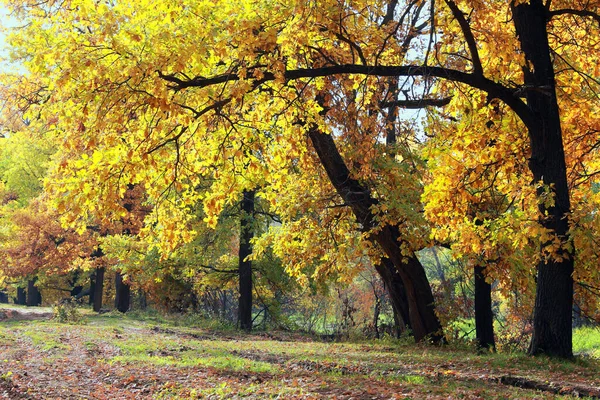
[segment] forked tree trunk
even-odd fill
[[[105,268],[101,267],[102,268],[96,268],[96,273],[94,291],[93,298],[94,296],[93,309],[95,312],[99,312],[101,310],[103,302],[104,280]]]
[[[244,190],[241,204],[239,257],[239,297],[238,316],[240,329],[248,331],[252,330],[252,266],[251,261],[247,259],[251,254],[252,250],[251,241],[254,235],[253,222],[253,218],[255,207],[255,191],[248,191]]]
[[[484,273],[485,267],[481,266],[474,266],[475,305],[475,314],[476,336],[477,345],[481,349],[489,349],[495,351],[495,342],[493,324],[493,318],[491,292],[491,284],[486,282]]]
[[[387,225],[380,228],[377,233],[371,235],[371,239],[379,244],[393,264],[401,279],[406,295],[408,305],[410,325],[416,341],[420,341],[428,338],[434,342],[443,341],[442,329],[434,309],[434,301],[430,286],[423,267],[414,254],[406,256],[400,249],[401,242],[400,233],[397,227]],[[331,182],[338,193],[351,208],[358,222],[362,224],[363,231],[368,232],[375,226],[374,216],[371,211],[371,207],[376,204],[376,200],[371,196],[370,191],[350,176],[350,172],[338,151],[331,136],[321,132],[313,125],[309,131],[309,136],[323,166]],[[377,268],[385,283],[390,281],[387,269]],[[398,295],[388,287],[391,299]]]
[[[115,277],[115,308],[120,312],[125,313],[130,309],[131,292],[130,285],[124,282],[123,281],[123,276],[120,272],[116,272]]]
[[[546,206],[545,201],[540,201],[540,224],[552,233],[564,244],[568,241],[570,202],[559,110],[557,102],[554,72],[546,27],[548,22],[548,14],[542,0],[531,0],[517,5],[512,1],[512,13],[517,35],[527,62],[523,69],[527,104],[535,116],[535,120],[528,125],[531,153],[529,167],[533,174],[534,183],[542,181],[546,186],[551,186],[555,196],[553,206]],[[547,262],[541,257],[542,261],[537,266],[537,284],[533,326],[533,335],[529,350],[530,354],[545,354],[567,358],[572,357],[572,328],[571,323],[573,299],[573,250],[565,248],[559,251],[560,260],[551,259]],[[537,195],[542,195],[544,189],[540,188]]]

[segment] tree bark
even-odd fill
[[[88,305],[92,305],[94,304],[95,288],[96,274],[94,271],[94,273],[90,275],[90,281],[89,294],[89,298]]]
[[[373,317],[373,326],[375,338],[378,339],[380,338],[379,327],[379,319],[381,311],[381,300],[377,294],[375,294],[375,299]]]
[[[130,306],[131,292],[130,285],[123,282],[123,276],[120,272],[116,272],[115,277],[115,308],[120,312],[125,313],[129,310]]]
[[[563,246],[567,244],[569,227],[570,195],[568,186],[559,110],[556,97],[555,78],[546,28],[548,20],[548,12],[541,0],[533,0],[517,5],[511,4],[515,29],[528,65],[523,66],[527,105],[534,113],[534,120],[527,125],[531,149],[529,167],[533,174],[535,184],[541,181],[554,191],[554,206],[547,206],[545,201],[540,201],[539,209],[541,225],[555,235]],[[544,354],[568,358],[572,357],[572,328],[571,323],[573,299],[573,250],[566,246],[558,252],[559,258],[551,257],[546,261],[544,255],[537,266],[537,284],[533,326],[533,335],[529,350],[529,354]],[[544,188],[537,190],[540,196],[544,194]]]
[[[253,222],[253,216],[255,208],[255,190],[250,191],[244,190],[241,205],[240,235],[239,252],[239,297],[238,316],[240,329],[248,331],[252,330],[252,266],[251,261],[247,259],[251,254],[252,250],[251,241],[254,235]]]
[[[99,312],[101,310],[103,302],[104,280],[105,267],[96,268],[96,278],[95,280],[93,309],[95,312]]]
[[[398,227],[387,225],[379,228],[377,232],[370,235],[371,240],[378,243],[384,251],[398,273],[405,289],[408,305],[410,325],[416,341],[420,341],[428,338],[434,342],[439,342],[443,340],[442,329],[435,312],[433,295],[423,267],[414,254],[407,256],[402,253],[400,247],[401,239]],[[319,131],[315,125],[309,131],[309,137],[330,180],[338,193],[351,208],[357,220],[362,226],[363,232],[370,232],[375,226],[375,220],[370,208],[378,202],[371,195],[370,191],[352,177],[331,136]],[[390,272],[388,268],[376,268],[386,283],[390,282]],[[388,287],[392,299],[397,295]]]
[[[35,284],[37,280],[37,278],[36,278],[28,280],[28,284],[26,302],[27,307],[28,306],[37,306],[41,305],[42,297],[41,299],[41,294],[39,290]]]
[[[474,266],[474,273],[475,299],[475,314],[476,336],[477,345],[481,349],[490,349],[495,351],[495,342],[493,324],[493,318],[491,294],[491,284],[486,282],[484,273],[485,267],[481,266]]]
[[[398,329],[403,331],[410,327],[410,316],[408,302],[405,288],[399,273],[395,266],[389,258],[383,257],[380,265],[376,265],[375,268],[382,280],[389,295]]]
[[[15,304],[20,305],[26,305],[26,291],[24,288],[20,287],[18,287],[17,290],[17,294],[15,300]]]
[[[4,290],[0,290],[0,303],[4,303],[5,304],[9,302],[9,299],[7,294]]]

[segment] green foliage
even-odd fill
[[[76,324],[81,324],[83,321],[83,317],[79,311],[75,301],[68,300],[58,302],[53,308],[53,318],[57,321],[61,323]]]

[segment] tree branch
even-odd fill
[[[435,77],[456,82],[463,83],[487,93],[489,98],[498,98],[508,105],[521,119],[528,127],[537,123],[537,119],[526,104],[514,94],[514,90],[480,75],[442,67],[409,65],[399,66],[387,66],[379,65],[375,66],[352,64],[342,64],[340,65],[328,66],[317,68],[304,68],[285,71],[282,77],[287,81],[305,78],[313,78],[347,74],[355,74],[371,76],[412,76]],[[172,83],[171,88],[175,90],[181,90],[187,88],[203,88],[219,84],[240,80],[239,76],[230,73],[208,77],[196,77],[189,80],[183,80],[173,75],[159,73],[160,78]],[[276,80],[276,74],[265,70],[259,83]],[[257,68],[247,68],[250,76],[250,71]]]
[[[584,17],[590,17],[600,24],[600,14],[592,11],[587,10],[567,9],[558,9],[560,10],[549,11],[549,18],[562,15],[574,15]]]
[[[463,12],[461,11],[453,0],[445,0],[446,3],[451,10],[454,17],[456,19],[460,26],[468,46],[471,55],[473,66],[473,71],[475,75],[479,75],[483,76],[483,69],[479,55],[475,39],[469,24]]]
[[[412,100],[401,100],[389,101],[380,103],[380,108],[394,107],[398,107],[408,109],[419,109],[429,107],[442,107],[449,104],[452,98],[453,97],[446,97],[440,99],[432,98],[428,98]]]

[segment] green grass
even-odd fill
[[[573,334],[573,349],[574,353],[588,356],[600,359],[600,327],[580,327],[575,330]]]
[[[480,377],[505,375],[520,376],[539,381],[579,381],[600,386],[600,361],[591,357],[580,357],[571,362],[539,357],[533,358],[517,352],[479,355],[465,342],[439,347],[411,343],[405,340],[391,340],[327,343],[310,340],[308,336],[284,332],[247,334],[229,329],[218,330],[211,324],[197,317],[167,316],[157,313],[112,313],[97,315],[84,312],[86,323],[79,325],[61,324],[54,321],[16,321],[0,325],[0,360],[7,359],[0,367],[4,371],[13,371],[12,379],[16,384],[31,385],[36,372],[27,365],[52,365],[49,373],[57,373],[56,383],[61,383],[61,367],[71,373],[81,363],[82,372],[78,379],[85,379],[91,370],[107,382],[109,392],[116,391],[123,397],[137,398],[138,394],[126,391],[146,386],[154,398],[167,399],[204,397],[225,398],[251,396],[266,398],[307,396],[313,398],[367,398],[376,395],[391,397],[398,393],[407,398],[439,397],[522,398],[540,398],[539,392],[511,387],[485,381]],[[598,330],[576,331],[577,350],[598,349]],[[48,388],[29,388],[33,394],[45,394]],[[22,370],[34,375],[24,377]]]

